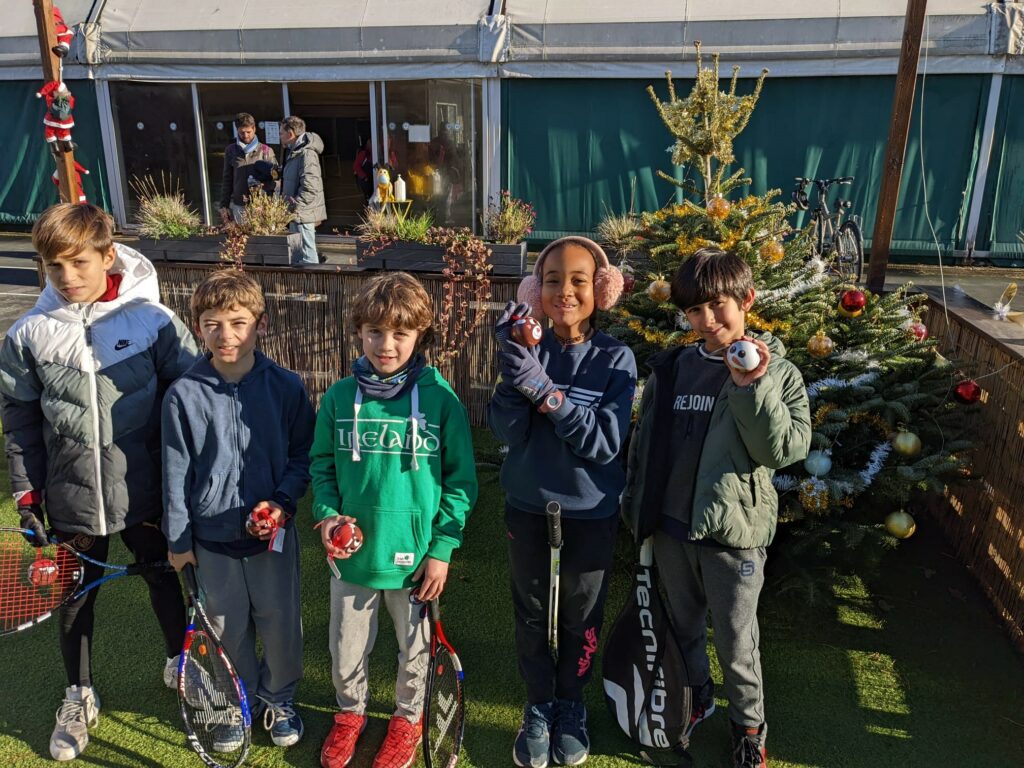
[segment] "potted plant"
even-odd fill
[[[163,177],[159,184],[150,176],[132,180],[132,187],[138,197],[138,208],[135,218],[140,237],[136,247],[152,261],[216,262],[225,259],[241,264],[266,265],[290,265],[292,251],[301,247],[301,235],[286,232],[292,217],[286,202],[257,188],[253,189],[246,204],[245,223],[225,222],[220,229],[203,226],[198,213],[187,204],[183,192]]]
[[[366,208],[361,222],[356,228],[359,238],[356,243],[357,266],[370,269],[399,269],[407,271],[439,272],[445,267],[443,259],[444,249],[428,242],[428,234],[433,224],[432,216],[427,212],[415,215],[408,215],[386,208],[371,207]]]
[[[496,273],[511,274],[524,274],[526,270],[527,245],[524,238],[533,231],[533,226],[536,220],[536,212],[532,205],[512,196],[510,190],[502,190],[497,201],[491,199],[484,217],[485,238],[491,245],[493,254],[492,259]]]

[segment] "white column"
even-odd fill
[[[1003,76],[1001,72],[992,75],[979,155],[969,212],[965,238],[965,248],[967,252],[973,252],[977,236],[990,163]]]
[[[381,161],[382,166],[388,166],[390,156],[389,149],[389,127],[387,113],[386,81],[381,81],[381,119],[383,128],[382,133],[383,158]]]
[[[121,158],[117,142],[108,80],[96,80],[95,85],[105,166],[109,187],[111,205],[116,226],[123,231],[127,225],[128,215],[125,192],[121,172]]]
[[[197,158],[203,207],[204,222],[208,227],[212,223],[209,182],[206,171],[206,158],[205,139],[203,134],[200,105],[197,84],[193,81],[191,88],[197,145]]]
[[[485,78],[482,82],[482,156],[481,181],[481,209],[486,210],[489,199],[497,200],[500,194],[502,145],[501,126],[501,85],[499,77]]]
[[[369,84],[370,96],[371,145],[372,159],[374,164],[378,164],[378,132],[377,109],[376,82],[372,80]]]
[[[282,95],[283,113],[282,117],[286,117],[291,116],[289,87],[287,82],[282,82]]]

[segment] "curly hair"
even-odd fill
[[[420,349],[433,341],[434,333],[433,323],[434,317],[432,300],[422,284],[407,272],[386,272],[375,276],[366,283],[356,297],[349,313],[348,324],[350,333],[356,334],[363,325],[368,323],[383,328],[415,330],[420,334],[416,346]]]

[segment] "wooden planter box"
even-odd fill
[[[445,267],[444,250],[441,246],[429,245],[408,241],[398,241],[367,255],[372,250],[366,242],[359,240],[356,244],[357,266],[366,269],[397,270],[440,273]],[[525,273],[527,246],[525,242],[517,244],[487,244],[492,251],[490,262],[492,266],[492,275],[519,277]]]
[[[221,261],[220,254],[226,235],[208,235],[181,239],[156,239],[140,238],[134,247],[152,261],[197,262],[211,263]],[[301,248],[301,236],[298,232],[289,234],[270,236],[253,236],[248,239],[243,263],[253,265],[276,266],[286,266],[292,264],[292,252]]]

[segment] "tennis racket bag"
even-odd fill
[[[604,649],[602,674],[606,702],[615,720],[630,739],[646,747],[681,751],[687,748],[693,694],[686,665],[659,590],[656,571],[653,565],[653,538],[648,538],[642,546],[629,597],[613,627]]]

